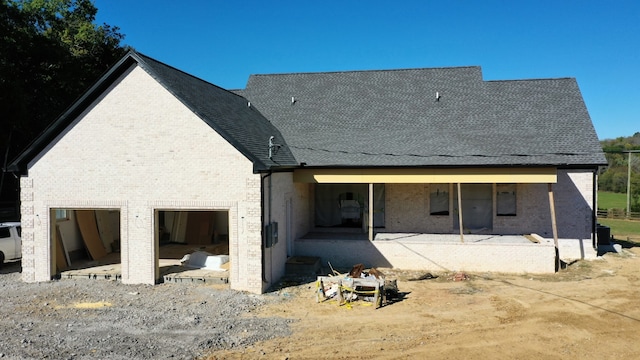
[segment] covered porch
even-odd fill
[[[585,253],[585,247],[590,248],[590,236],[574,239],[558,239],[553,185],[558,182],[557,168],[527,168],[386,169],[311,169],[297,170],[294,174],[294,182],[314,184],[310,211],[315,213],[315,221],[310,231],[296,237],[293,246],[295,256],[319,256],[325,267],[329,261],[334,266],[348,268],[357,263],[363,263],[368,266],[437,271],[487,271],[521,273],[553,273],[560,265],[559,244],[563,242],[576,249],[565,253]],[[347,213],[347,221],[332,227],[318,227],[318,212],[327,213],[317,204],[346,202],[325,199],[323,194],[328,194],[320,187],[333,186],[339,188],[357,185],[367,192],[348,196],[354,206],[360,205],[360,214],[353,214],[351,207]],[[380,199],[380,189],[387,193]]]

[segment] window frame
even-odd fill
[[[513,216],[517,216],[517,183],[502,183],[500,184],[496,184],[496,216],[505,217]]]

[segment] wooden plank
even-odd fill
[[[69,253],[66,248],[65,242],[65,238],[67,238],[67,235],[64,229],[60,227],[59,232],[60,230],[59,234],[62,245],[64,251],[65,259],[66,257],[66,262],[70,267],[71,263],[71,260],[69,254]]]
[[[102,239],[103,245],[106,249],[111,249],[114,239],[114,235],[110,220],[110,214],[109,210],[96,210],[95,212],[96,220],[100,237]]]
[[[212,219],[213,213],[208,211],[193,211],[188,213],[186,235],[186,242],[191,245],[207,245],[212,243]]]
[[[462,204],[461,193],[461,184],[457,182],[457,192],[458,198],[457,196],[458,208],[458,218],[459,222],[460,238],[462,243],[464,243],[464,238],[463,231],[464,233],[463,222]]]
[[[99,235],[94,210],[76,210],[75,212],[78,225],[85,245],[92,259],[97,260],[107,255],[107,252]]]
[[[358,286],[371,287],[376,287],[384,285],[384,279],[353,278],[335,276],[318,276],[317,280],[321,281],[325,284],[332,284],[337,283],[344,286],[351,288]]]
[[[368,195],[368,231],[368,239],[369,241],[373,241],[374,237],[374,192],[373,194],[374,184],[372,183],[369,184]]]
[[[68,255],[66,251],[63,243],[61,234],[59,226],[56,226],[56,262],[57,272],[65,271],[69,266],[68,261]]]
[[[527,234],[525,234],[524,237],[533,243],[540,243],[540,241],[538,239],[531,235]]]
[[[558,237],[555,206],[554,197],[553,191],[551,182],[548,185],[548,193],[550,209],[550,213],[552,225],[552,231],[554,239],[555,250],[556,254],[556,269],[559,270],[560,268],[560,261],[559,252]]]
[[[500,183],[557,183],[557,171],[555,167],[535,168],[525,167],[519,168],[515,167],[504,167],[502,168],[461,168],[449,169],[415,168],[389,169],[371,168],[365,169],[361,168],[317,169],[295,169],[293,176],[294,182],[311,183],[340,183],[344,184],[391,183],[417,183],[421,184],[434,183],[483,183],[487,184]]]

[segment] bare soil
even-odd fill
[[[207,359],[410,359],[482,359],[550,359],[569,358],[592,359],[639,359],[640,354],[640,248],[628,243],[621,254],[609,253],[594,261],[577,261],[554,275],[467,274],[467,280],[455,281],[455,274],[434,274],[439,278],[411,281],[426,275],[419,272],[398,272],[382,268],[388,277],[397,277],[402,299],[377,309],[362,301],[340,306],[334,300],[316,304],[314,282],[288,286],[286,282],[277,293],[287,301],[271,303],[259,309],[259,317],[282,317],[295,320],[290,326],[293,335],[259,342],[245,347],[211,352]]]
[[[28,285],[20,280],[20,263],[8,264],[0,272],[0,359],[171,359],[420,359],[427,358],[450,359],[547,359],[570,358],[593,359],[640,359],[640,247],[637,242],[625,242],[622,254],[608,253],[593,261],[578,261],[551,275],[518,275],[487,273],[468,273],[466,277],[453,273],[433,273],[437,278],[427,279],[426,273],[381,269],[388,278],[396,278],[400,296],[377,310],[361,299],[341,306],[334,300],[316,303],[316,286],[312,277],[284,279],[275,290],[263,295],[254,295],[232,291],[224,287],[207,285],[164,284],[153,286],[125,285],[116,281],[69,279]]]

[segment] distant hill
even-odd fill
[[[620,137],[613,139],[605,139],[600,141],[600,142],[604,149],[606,147],[611,147],[612,149],[623,150],[636,150],[636,149],[640,150],[640,132],[637,132],[631,136],[627,137]]]

